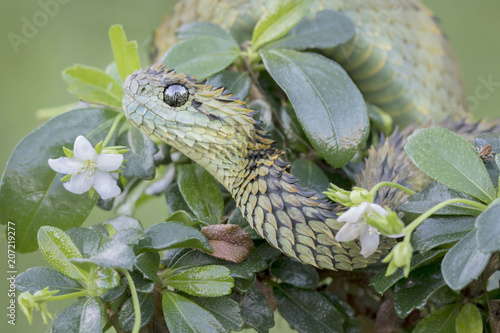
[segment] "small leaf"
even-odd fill
[[[126,77],[131,74],[136,70],[141,68],[139,60],[137,41],[128,41],[122,26],[120,25],[112,25],[109,30],[109,37],[111,41],[111,45],[113,50],[114,59],[122,80],[125,81]]]
[[[39,229],[38,234],[38,242],[40,251],[51,265],[59,271],[69,277],[78,280],[86,280],[87,276],[87,273],[70,262],[71,259],[78,258],[82,258],[82,255],[79,250],[68,235],[61,230],[60,229],[48,226],[44,226]]]
[[[254,246],[249,234],[244,229],[237,225],[231,224],[220,224],[216,225],[212,225],[206,226],[201,229],[202,234],[208,239],[213,250],[212,256],[236,263],[239,263],[245,260],[249,255]]]
[[[232,94],[232,97],[243,101],[247,96],[250,89],[252,83],[249,75],[247,72],[223,71],[212,76],[207,79],[207,86],[212,85],[215,87],[223,87]]]
[[[237,302],[226,296],[218,297],[200,297],[184,295],[186,297],[197,304],[210,311],[217,319],[222,325],[222,326],[228,330],[238,331],[242,330],[244,324],[242,316],[240,313],[240,307]]]
[[[158,253],[144,252],[140,254],[135,258],[135,267],[142,273],[144,277],[152,281],[157,283],[161,283],[161,281],[157,274],[159,269],[159,257]]]
[[[55,295],[62,295],[81,291],[85,289],[79,282],[55,270],[45,267],[33,267],[20,274],[16,278],[16,289],[17,289],[23,292],[27,291],[32,294],[47,287],[52,291],[55,290],[59,290]]]
[[[167,207],[170,212],[184,211],[191,216],[195,216],[186,202],[180,191],[178,183],[171,183],[165,191],[165,195]],[[179,221],[182,222],[184,221]]]
[[[500,199],[496,199],[495,201],[488,206],[488,208],[479,215],[476,220],[475,225],[477,229],[476,236],[476,241],[478,246],[480,250],[486,253],[490,252],[494,252],[500,250],[500,225],[498,222],[498,218],[500,215]]]
[[[222,196],[220,191],[219,184],[211,174],[199,165],[191,164],[179,166],[178,182],[180,191],[190,208],[199,219],[214,224],[220,223],[222,218],[223,204]]]
[[[217,37],[206,36],[202,37],[196,37],[187,39],[176,44],[168,50],[160,61],[168,67],[175,69],[177,73],[183,73],[191,76],[195,76],[199,80],[204,79],[214,74],[219,72],[230,65],[239,55],[239,46],[231,39],[226,39]]]
[[[301,50],[315,48],[323,49],[328,48],[332,48],[349,40],[355,36],[355,27],[351,20],[343,14],[332,10],[326,10],[317,13],[315,17],[311,19],[307,18],[303,19],[295,26],[283,37],[267,45],[266,48],[283,48]]]
[[[307,13],[313,2],[312,0],[290,0],[288,1],[277,1],[261,16],[254,29],[252,39],[252,47],[256,50],[260,48],[263,45],[279,38],[283,36],[295,26]]]
[[[387,137],[392,133],[393,125],[393,120],[391,116],[387,113],[383,111],[378,107],[372,104],[367,103],[367,107],[368,115],[375,128],[376,128],[383,132]]]
[[[81,333],[95,333],[102,332],[102,316],[103,306],[99,298],[93,297],[86,300],[81,313],[79,331]]]
[[[152,293],[154,288],[154,283],[150,281],[145,279],[141,273],[136,271],[134,271],[130,273],[131,276],[137,291],[139,292],[146,293]],[[128,279],[125,278],[127,277],[122,277],[123,282],[128,286],[129,284]]]
[[[343,317],[327,299],[317,291],[308,291],[295,288],[295,287],[284,284],[273,289],[278,301],[278,308],[280,313],[288,322],[292,328],[304,333],[321,333],[325,332],[332,333],[336,333],[343,332]]]
[[[105,268],[95,265],[91,265],[87,287],[90,296],[100,296],[106,294],[108,290],[110,290],[118,286],[120,282],[120,277],[118,273],[113,269]]]
[[[167,326],[170,332],[197,333],[224,333],[228,332],[211,312],[207,310],[186,298],[176,293],[164,290],[162,293],[162,309]]]
[[[214,37],[223,39],[228,40],[233,40],[236,45],[236,42],[232,36],[227,32],[219,26],[211,23],[201,22],[192,22],[183,25],[176,31],[179,39],[185,39],[205,36],[208,37]]]
[[[74,303],[69,306],[60,313],[54,320],[53,327],[52,325],[51,333],[80,333],[80,320],[87,298],[80,298]]]
[[[111,106],[112,107],[121,108],[123,94],[121,84],[109,75],[97,68],[83,65],[75,65],[72,67],[66,68],[62,74],[63,79],[68,85],[68,90],[71,94],[88,102]]]
[[[116,240],[120,241],[130,246],[138,244],[140,240],[146,238],[145,234],[142,230],[134,228],[129,228],[131,229],[127,229],[121,230],[115,234],[112,238]]]
[[[394,308],[397,314],[400,318],[404,318],[410,314],[416,308],[421,309],[424,307],[427,301],[437,290],[445,285],[445,282],[442,277],[439,261],[419,268],[412,272],[408,278],[397,282],[394,291]]]
[[[131,248],[128,245],[117,239],[112,238],[100,248],[98,252],[95,256],[89,258],[75,259],[74,258],[73,262],[78,263],[93,263],[104,268],[119,268],[128,270],[132,270],[134,262],[135,255]]]
[[[339,313],[343,316],[344,320],[343,326],[345,333],[356,333],[361,331],[361,324],[360,320],[356,316],[356,312],[348,303],[341,300],[335,295],[330,292],[326,291],[321,294],[328,299]]]
[[[420,129],[409,137],[405,146],[405,152],[416,165],[418,167],[429,176],[437,180],[447,186],[458,191],[466,193],[486,203],[491,203],[496,197],[496,190],[491,180],[481,159],[470,143],[465,139],[457,135],[446,129],[438,127]]]
[[[442,273],[447,285],[454,290],[460,290],[480,275],[487,264],[491,256],[491,253],[484,253],[477,247],[476,240],[476,233],[474,229],[460,241],[451,248],[445,256],[442,263]]]
[[[425,317],[418,323],[413,332],[416,333],[455,333],[455,321],[458,314],[460,310],[460,305],[456,304],[452,304],[440,309],[436,310]]]
[[[274,314],[267,302],[266,298],[260,289],[254,286],[250,291],[243,295],[235,293],[231,296],[238,300],[241,307],[241,315],[245,323],[260,333],[266,333],[275,325],[274,318]]]
[[[179,223],[173,222],[165,222],[163,223],[156,224],[146,230],[146,235],[150,238],[141,240],[138,246],[141,249],[163,250],[186,247],[198,248],[212,253],[212,249],[208,241],[196,228]]]
[[[312,191],[316,192],[316,196],[320,198],[327,198],[322,192],[328,188],[330,181],[321,168],[314,163],[308,160],[302,159],[296,159],[291,163],[290,173],[297,177],[301,186],[306,187],[308,191]]]
[[[134,229],[143,230],[142,226],[138,220],[132,217],[124,215],[122,215],[107,221],[103,222],[103,225],[107,226],[109,237],[111,237],[118,232],[122,230],[136,228]]]
[[[286,283],[290,284],[299,288],[310,289],[316,288],[319,282],[319,276],[317,272],[313,266],[300,263],[300,262],[295,259],[287,257],[283,257],[278,259],[273,263],[271,267],[270,272],[279,279]]]
[[[191,268],[180,273],[169,275],[163,280],[163,285],[172,287],[194,296],[213,297],[227,295],[231,293],[231,290],[234,285],[234,280],[230,275],[230,270],[225,267],[216,265],[210,265],[208,266]]]
[[[152,180],[155,176],[155,167],[153,155],[158,152],[158,148],[155,143],[140,130],[136,127],[132,127],[120,135],[117,141],[117,145],[125,146],[130,150],[124,154],[124,159],[128,162],[124,163],[125,167],[122,174],[127,180],[136,177],[146,180]]]
[[[118,318],[118,326],[120,330],[127,331],[132,331],[135,321],[135,317],[134,306],[132,297],[129,297],[123,304],[119,311]],[[155,310],[155,305],[152,297],[150,294],[142,293],[138,293],[139,304],[141,311],[141,323],[140,327],[143,327],[148,324],[151,320],[154,314]]]
[[[462,309],[458,315],[456,319],[456,333],[483,333],[483,324],[481,315],[476,305],[472,304],[466,304]]]
[[[73,228],[65,231],[79,250],[83,257],[90,257],[96,254],[100,245],[101,238],[101,234],[94,230],[85,228]]]
[[[292,103],[298,119],[311,143],[320,155],[330,164],[335,167],[341,167],[348,163],[357,151],[357,147],[366,141],[369,125],[365,102],[360,92],[344,70],[338,64],[327,58],[317,54],[300,52],[284,49],[271,49],[260,51],[265,67],[273,78],[284,91]]]
[[[197,226],[201,224],[202,224],[206,225],[207,223],[202,222],[196,219],[193,219],[188,212],[181,210],[179,210],[174,213],[168,217],[165,221],[166,222],[178,222],[188,226]]]

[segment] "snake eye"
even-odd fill
[[[164,93],[164,102],[172,107],[179,107],[185,104],[188,100],[189,96],[189,92],[187,88],[183,85],[179,84],[173,84],[166,87]]]

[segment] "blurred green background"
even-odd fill
[[[0,173],[4,168],[10,153],[22,138],[42,123],[34,117],[37,109],[65,104],[75,100],[67,91],[60,74],[63,69],[76,63],[80,63],[103,68],[111,61],[112,56],[107,33],[110,25],[118,23],[123,25],[129,39],[138,41],[141,52],[141,64],[147,65],[147,54],[154,29],[172,6],[174,0],[81,1],[59,0],[66,3],[60,5],[56,13],[24,43],[20,44],[17,53],[9,40],[9,33],[22,34],[23,18],[31,19],[41,8],[39,2],[45,3],[49,0],[32,0],[12,1],[2,0],[0,4],[0,32],[3,37],[0,42],[0,83]],[[491,118],[500,116],[497,105],[500,105],[500,19],[500,0],[448,0],[430,1],[426,2],[439,18],[443,29],[451,41],[455,53],[461,64],[464,80],[467,87],[470,104],[476,118]],[[47,332],[50,326],[43,326],[39,314],[34,315],[34,324],[30,327],[19,309],[17,311],[16,326],[7,325],[7,265],[5,234],[0,232],[0,310],[0,331],[5,332]],[[138,212],[139,217],[146,226],[160,221],[166,212],[161,198],[150,202]],[[19,273],[30,267],[45,264],[40,254],[17,255],[17,269]],[[497,83],[490,87],[489,97],[478,98],[477,89],[484,93],[483,80]],[[103,221],[109,214],[95,212],[89,217],[90,224]],[[63,309],[63,305],[50,304],[50,310],[57,313]],[[285,323],[279,323],[276,332],[290,331]]]

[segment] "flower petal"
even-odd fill
[[[66,189],[67,190],[73,193],[80,194],[87,192],[92,186],[93,178],[94,177],[88,177],[88,173],[84,171],[84,173],[73,175],[68,182],[64,182],[63,185]]]
[[[387,216],[388,214],[388,212],[383,208],[379,205],[375,204],[369,204],[369,209],[373,211],[374,211],[382,216]]]
[[[81,162],[74,160],[76,159],[65,157],[61,157],[57,159],[49,159],[48,162],[50,168],[59,173],[74,175],[77,171],[80,171],[83,165]]]
[[[369,225],[365,225],[365,227],[360,231],[361,255],[362,255],[366,258],[367,258],[374,253],[375,253],[378,247],[379,243],[379,234],[374,230],[370,230],[372,229]]]
[[[369,203],[367,202],[363,202],[358,206],[352,207],[350,208],[337,219],[338,222],[355,222],[359,221],[365,212],[365,210],[369,207]]]
[[[360,225],[357,223],[346,223],[338,232],[335,237],[337,241],[344,242],[350,241],[356,239],[359,235],[359,231]]]
[[[108,173],[97,170],[95,170],[94,175],[95,181],[93,186],[96,191],[101,197],[103,199],[109,199],[118,196],[121,192],[121,190],[117,184],[116,180]]]
[[[121,154],[101,154],[97,156],[96,163],[96,168],[102,171],[109,172],[117,170],[121,165],[123,161],[123,155]]]
[[[97,152],[96,154],[95,150],[90,143],[85,137],[80,135],[76,139],[74,145],[74,158],[77,160],[84,161],[88,160],[95,161],[97,157]]]

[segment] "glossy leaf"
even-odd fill
[[[118,326],[120,330],[127,331],[132,331],[135,321],[135,317],[134,306],[132,297],[129,297],[123,304],[119,311],[118,318]],[[142,293],[138,293],[138,298],[141,311],[141,323],[140,327],[144,327],[146,325],[150,322],[154,314],[155,310],[155,305],[152,297],[150,294]]]
[[[287,257],[283,257],[276,260],[272,265],[270,269],[270,272],[279,279],[284,282],[300,288],[309,289],[316,288],[319,282],[319,276],[316,270],[313,266],[300,263],[300,262],[295,259]]]
[[[95,333],[102,332],[102,315],[103,307],[101,302],[99,298],[91,297],[93,298],[88,298],[84,305],[81,313],[79,331],[81,333]]]
[[[341,300],[335,295],[328,291],[326,292],[322,292],[322,295],[328,299],[338,312],[342,315],[344,319],[343,326],[345,333],[357,333],[361,331],[361,324],[360,320],[356,317],[356,313],[354,309],[346,302]]]
[[[214,74],[219,72],[230,65],[239,55],[239,47],[232,39],[209,36],[197,37],[187,39],[176,44],[168,50],[160,61],[168,67],[175,69],[177,73],[183,73],[191,76],[195,76],[199,80],[204,79]]]
[[[458,314],[460,310],[460,305],[456,304],[452,304],[434,311],[425,317],[418,323],[413,332],[416,333],[456,333],[455,328],[455,321]]]
[[[440,263],[436,262],[419,268],[412,272],[408,278],[397,282],[394,291],[394,309],[399,317],[404,318],[410,314],[415,309],[422,309],[425,305],[430,296],[436,292],[437,290],[445,285],[445,281],[443,279],[441,274]]]
[[[159,255],[156,253],[144,252],[135,257],[135,267],[142,273],[144,277],[154,282],[158,283],[162,282],[161,281],[158,276],[159,264],[160,263],[159,259]]]
[[[283,48],[301,50],[315,48],[323,49],[332,48],[349,40],[355,36],[355,27],[351,20],[343,14],[332,10],[326,10],[317,13],[315,17],[311,19],[307,18],[303,19],[295,26],[283,37],[267,45],[266,48]]]
[[[393,120],[391,116],[387,113],[383,111],[378,107],[372,104],[367,103],[367,107],[368,115],[375,128],[381,130],[387,137],[392,133],[393,125]]]
[[[360,92],[344,70],[335,62],[318,54],[306,53],[283,49],[272,49],[260,51],[266,68],[274,79],[288,96],[295,110],[298,119],[311,143],[319,154],[335,167],[342,167],[353,157],[359,145],[365,142],[369,128],[369,122],[365,102]]]
[[[267,11],[261,16],[254,29],[252,39],[252,47],[256,50],[260,48],[263,45],[284,36],[288,32],[308,13],[309,9],[313,2],[312,0],[289,0],[285,1],[274,1]]]
[[[266,298],[258,287],[254,286],[250,291],[243,295],[235,293],[231,296],[237,299],[241,307],[241,315],[245,323],[254,329],[259,333],[266,333],[275,325],[274,318],[274,314],[267,302]]]
[[[198,267],[194,267],[179,273],[168,275],[163,281],[163,285],[172,287],[194,296],[211,297],[227,295],[231,293],[231,289],[234,285],[234,280],[230,275],[230,270],[225,267],[217,265],[208,265],[210,266]]]
[[[496,190],[491,180],[481,159],[470,143],[465,139],[457,135],[446,129],[439,127],[432,127],[418,130],[408,138],[407,142],[404,149],[406,153],[410,158],[423,172],[447,186],[458,191],[466,193],[484,202],[489,203],[493,201],[496,197]]]
[[[115,218],[108,220],[103,223],[107,228],[109,236],[111,237],[121,230],[130,229],[134,228],[139,230],[143,230],[142,226],[138,220],[132,217],[124,215],[122,215]]]
[[[149,280],[144,278],[143,274],[137,271],[134,271],[130,273],[131,276],[135,286],[138,292],[147,293],[152,293],[154,288],[154,283]],[[126,278],[122,276],[122,280],[128,287],[129,283],[130,282]]]
[[[370,281],[370,285],[374,287],[376,291],[382,294],[397,282],[403,278],[404,278],[404,272],[403,268],[399,268],[392,274],[388,276],[385,276],[386,272],[386,268],[385,267],[377,273]],[[423,253],[419,253],[413,254],[410,267],[410,272],[432,261],[437,258],[443,257],[448,250],[442,249],[437,249]]]
[[[247,72],[225,71],[224,71],[212,76],[207,79],[207,85],[212,85],[215,87],[223,87],[232,94],[232,97],[243,101],[247,96],[250,89],[252,83],[249,75]]]
[[[131,246],[133,245],[137,245],[141,239],[146,238],[144,231],[135,228],[131,228],[129,229],[125,229],[121,230],[115,234],[112,238],[119,241]]]
[[[188,212],[182,210],[178,210],[167,218],[165,221],[168,222],[178,222],[188,226],[197,226],[201,224],[206,225],[208,225],[208,223],[200,221],[196,219],[193,219]]]
[[[317,196],[320,198],[327,198],[322,192],[326,190],[329,186],[330,181],[321,168],[314,163],[308,160],[302,159],[295,159],[291,165],[290,171],[294,176],[298,178],[301,186],[306,187],[310,191],[315,191]]]
[[[500,215],[500,199],[496,199],[493,203],[488,206],[488,208],[479,215],[476,220],[475,225],[477,229],[476,236],[476,241],[478,246],[481,251],[486,253],[500,250],[500,224],[498,223],[498,219]]]
[[[158,152],[158,148],[155,143],[140,130],[136,127],[132,127],[127,131],[122,133],[117,141],[117,145],[126,146],[129,151],[124,154],[124,159],[128,162],[124,163],[125,167],[122,174],[125,178],[130,179],[134,177],[147,180],[152,180],[155,176],[154,154]]]
[[[32,267],[23,272],[16,277],[16,289],[17,289],[23,292],[27,291],[32,294],[47,287],[52,291],[55,290],[59,290],[55,295],[62,295],[81,291],[85,289],[79,282],[57,271],[47,267]]]
[[[163,291],[162,296],[162,309],[167,326],[170,332],[197,333],[211,333],[228,332],[211,312],[205,309],[189,299],[178,294],[168,291]]]
[[[78,227],[79,228],[73,228],[65,231],[67,235],[71,238],[72,242],[76,245],[83,257],[90,257],[96,254],[100,245],[101,238],[101,234],[96,231],[91,229]]]
[[[240,331],[243,327],[244,324],[242,316],[240,313],[240,307],[237,302],[226,296],[218,297],[200,297],[190,296],[184,295],[192,301],[206,309],[212,313],[222,325],[225,329],[235,331]]]
[[[461,240],[465,236],[474,228],[475,218],[476,217],[462,216],[428,218],[418,226],[412,234],[412,238],[411,240],[414,251],[425,252],[440,245],[447,244]]]
[[[42,225],[49,225],[63,229],[67,229],[81,225],[93,207],[97,198],[90,199],[88,194],[79,195],[68,192],[63,186],[60,180],[61,176],[48,167],[48,158],[57,158],[63,155],[62,146],[73,147],[75,139],[78,135],[85,135],[93,145],[104,139],[116,115],[113,111],[98,109],[82,109],[65,113],[52,119],[36,130],[27,135],[17,146],[10,157],[3,175],[0,187],[0,222],[5,225],[8,221],[16,223],[16,250],[22,253],[34,251],[37,247],[36,232]]]
[[[208,241],[197,229],[180,223],[172,222],[165,222],[156,224],[146,230],[147,239],[141,240],[138,247],[142,249],[159,250],[163,250],[186,247],[199,248],[206,251],[211,252],[212,250]]]
[[[80,333],[80,320],[87,298],[81,298],[74,303],[69,306],[60,313],[55,318],[51,329],[51,333]]]
[[[472,304],[466,304],[462,309],[458,315],[456,319],[456,333],[483,333],[483,323],[481,315],[476,305]]]
[[[118,286],[120,282],[120,278],[119,273],[112,269],[105,268],[95,265],[88,265],[90,266],[88,282],[87,283],[87,288],[89,295],[94,296],[101,296],[107,293],[107,291],[112,289]]]
[[[436,205],[448,199],[459,198],[465,199],[473,201],[478,201],[475,198],[464,193],[452,189],[436,181],[426,186],[423,190],[410,197],[406,203],[398,207],[398,211],[421,214],[426,212]],[[460,203],[454,203],[443,208],[434,214],[437,215],[477,215],[481,212],[478,208],[468,205]]]
[[[137,41],[128,41],[122,26],[120,25],[112,25],[109,30],[109,37],[111,41],[111,45],[113,50],[114,59],[122,81],[125,81],[126,77],[131,74],[136,70],[141,68],[139,60]]]
[[[194,216],[194,214],[189,207],[181,193],[179,187],[178,183],[173,183],[168,186],[165,192],[166,202],[168,210],[172,213],[179,211],[184,211],[188,214]],[[184,221],[179,221],[182,222]]]
[[[104,268],[119,268],[128,270],[132,270],[134,262],[135,254],[129,246],[123,242],[117,239],[113,238],[110,240],[101,247],[96,255],[89,258],[75,259],[74,258],[73,262],[78,263],[91,263],[95,264]]]
[[[66,68],[62,74],[63,79],[68,85],[68,90],[71,94],[88,102],[111,106],[117,108],[121,108],[122,100],[123,96],[121,84],[108,74],[97,68],[83,65],[75,65],[72,67]]]
[[[179,188],[186,202],[194,213],[200,220],[214,224],[220,223],[221,219],[222,219],[223,203],[222,197],[218,183],[211,174],[199,165],[191,164],[179,166],[178,182]]]
[[[70,260],[76,258],[82,258],[82,255],[79,250],[68,235],[61,230],[50,226],[44,226],[39,229],[38,234],[38,242],[40,251],[48,262],[59,271],[69,277],[78,280],[86,280],[87,274],[85,271],[75,266]]]
[[[309,291],[298,289],[292,286],[283,284],[278,288],[274,288],[274,293],[277,299],[279,312],[288,322],[292,328],[304,333],[320,333],[325,332],[332,333],[343,332],[343,317],[327,299],[323,295],[316,291]]]
[[[455,290],[459,290],[478,277],[486,266],[491,256],[491,253],[483,253],[477,246],[476,242],[475,231],[473,230],[460,241],[451,248],[444,258],[442,264],[442,274],[449,287]]]
[[[176,31],[179,39],[185,39],[205,36],[206,37],[214,37],[223,39],[228,40],[232,40],[236,43],[231,35],[219,26],[215,24],[204,22],[192,22],[183,25]]]

